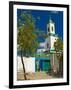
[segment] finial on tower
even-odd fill
[[[54,22],[51,20],[51,15],[49,18],[49,23],[50,23]]]

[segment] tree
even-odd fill
[[[56,42],[54,44],[55,49],[57,58],[58,58],[59,62],[59,73],[62,77],[63,75],[63,42],[59,37]]]
[[[59,54],[63,52],[63,42],[59,37],[54,44],[55,49],[56,53],[60,53],[56,55],[58,56],[57,57],[60,59],[61,54]]]
[[[17,41],[18,48],[20,52],[22,65],[23,65],[24,77],[26,79],[27,79],[26,76],[25,68],[23,58],[23,56],[28,57],[33,55],[36,51],[39,44],[37,40],[37,34],[35,32],[36,28],[35,27],[35,20],[32,16],[32,15],[25,12],[26,13],[21,13],[21,15],[22,20],[20,18],[18,20],[17,26],[18,28]],[[22,24],[22,21],[23,20],[24,20],[24,24]]]

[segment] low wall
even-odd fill
[[[29,57],[30,58],[23,57],[23,59],[25,67],[26,73],[31,72],[29,73],[35,72],[35,58]],[[19,73],[21,70],[23,70],[22,64],[21,61],[21,57],[18,56],[17,59],[17,69]]]

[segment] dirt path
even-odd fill
[[[44,79],[50,79],[54,77],[50,76],[48,76],[50,75],[45,72],[39,71],[41,72],[31,73],[27,73],[26,76],[27,76],[27,80],[31,80]],[[19,72],[17,74],[17,77],[18,75],[17,80],[24,80],[24,78],[23,71]]]

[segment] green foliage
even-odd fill
[[[63,51],[63,42],[59,37],[56,42],[54,44],[55,49],[57,52],[62,51]]]
[[[63,58],[63,42],[59,37],[56,42],[54,44],[55,50],[57,54],[56,54],[59,60],[62,60]]]
[[[63,42],[59,37],[56,42],[54,44],[56,52],[56,55],[59,61],[59,68],[58,75],[61,77],[63,77]],[[59,52],[61,53],[58,53]]]
[[[18,27],[18,32],[17,38],[17,42],[19,50],[22,50],[24,55],[27,56],[31,55],[36,52],[37,48],[39,44],[37,40],[37,34],[35,32],[35,22],[33,18],[30,14],[26,13],[22,13],[24,14],[21,14],[21,16],[24,20],[24,23],[20,28]],[[21,22],[21,18],[18,22],[18,25],[19,27],[19,23],[20,25],[22,21]]]

